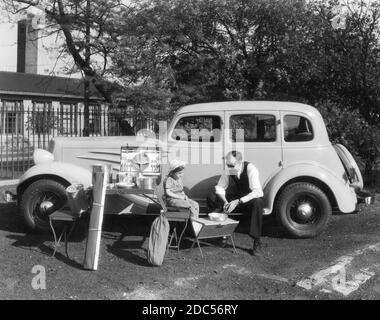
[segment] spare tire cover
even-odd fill
[[[360,189],[364,188],[363,187],[363,179],[359,168],[355,160],[351,154],[347,149],[346,147],[340,144],[336,144],[335,143],[334,148],[343,164],[345,169],[348,175],[350,171],[353,167],[358,178],[358,181],[353,183],[353,185]]]

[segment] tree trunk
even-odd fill
[[[85,72],[84,89],[84,123],[83,136],[89,136],[90,132],[89,115],[90,91],[90,84],[88,75]],[[87,68],[90,68],[90,54],[91,56],[90,47],[90,12],[91,14],[90,0],[87,0],[86,7],[86,27],[85,50],[85,63]]]
[[[84,81],[84,119],[83,136],[89,136],[90,132],[89,114],[90,94],[90,84],[88,78],[86,77]]]

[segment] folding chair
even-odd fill
[[[67,257],[69,258],[68,251],[68,240],[70,236],[74,230],[82,215],[73,213],[69,210],[60,209],[52,213],[49,217],[50,226],[53,233],[54,239],[54,251],[52,255],[54,257],[57,250],[63,237],[65,244],[65,252]],[[58,238],[53,224],[54,220],[63,223],[63,228]]]

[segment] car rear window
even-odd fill
[[[299,142],[310,141],[313,139],[314,135],[311,123],[307,118],[301,116],[295,115],[284,115],[284,140],[287,142]]]

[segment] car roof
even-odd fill
[[[234,109],[245,110],[252,110],[252,109],[284,111],[299,111],[311,114],[319,113],[317,109],[309,105],[301,103],[292,102],[270,101],[227,101],[223,102],[216,102],[195,104],[182,107],[178,111],[178,113],[193,112],[218,111],[233,111]]]

